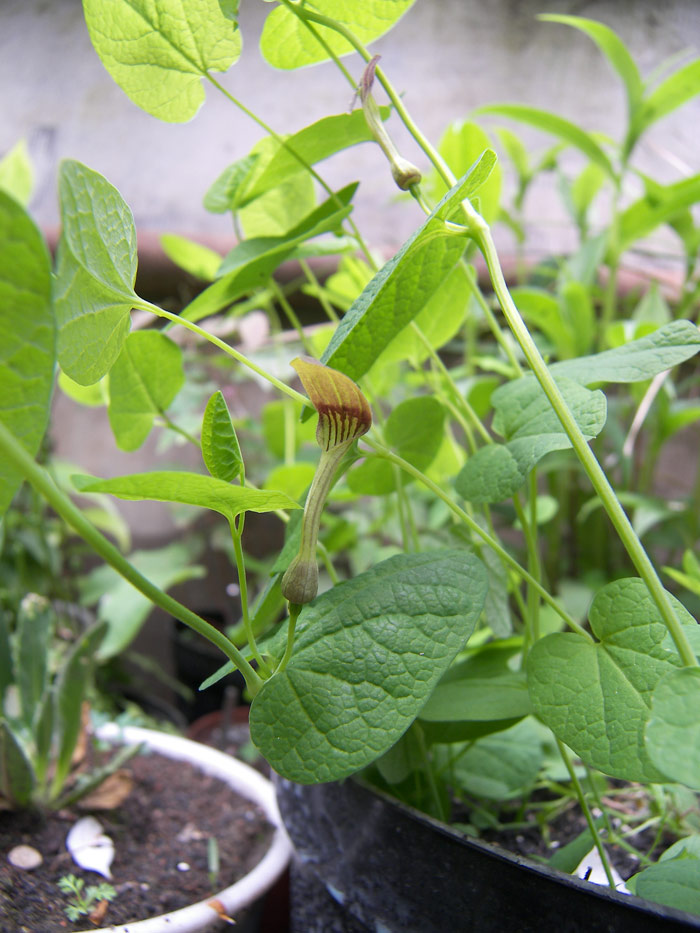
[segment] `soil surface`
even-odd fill
[[[87,813],[77,807],[47,815],[0,812],[0,930],[4,933],[60,933],[121,924],[175,910],[206,898],[236,881],[254,867],[267,849],[273,830],[259,807],[234,793],[223,782],[203,774],[190,764],[150,753],[134,757],[127,765],[134,777],[134,789],[116,810],[93,812],[114,842],[116,853],[111,868],[113,885],[118,895],[110,902],[102,902],[96,924],[84,915],[76,922],[69,921],[64,910],[71,898],[56,887],[60,878],[71,873],[85,879],[86,886],[106,881],[100,875],[79,869],[65,848],[66,835],[75,821]],[[35,847],[43,856],[42,865],[32,871],[15,869],[7,860],[9,850],[20,843]],[[208,865],[208,838],[217,839],[220,866],[218,876],[212,885]]]

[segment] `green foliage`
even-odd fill
[[[86,476],[74,476],[73,480],[77,489],[84,492],[106,492],[123,499],[138,501],[149,500],[177,502],[214,510],[232,521],[244,511],[264,512],[279,509],[296,509],[299,505],[283,493],[233,486],[216,477],[178,471],[152,471],[152,472],[101,480]]]
[[[34,186],[34,170],[28,154],[26,141],[22,139],[0,159],[0,189],[13,197],[21,204],[26,207],[30,199]]]
[[[59,890],[66,895],[71,895],[71,901],[63,910],[70,921],[77,922],[81,917],[89,914],[101,900],[112,901],[117,895],[116,889],[110,884],[105,882],[94,885],[90,885],[85,889],[85,880],[70,874],[61,877],[57,883]]]
[[[650,126],[700,93],[698,61],[686,64],[660,81],[648,80],[618,34],[594,20],[548,13],[549,29],[573,28],[597,46],[627,103],[627,119],[615,139],[528,103],[489,104],[447,126],[436,148],[424,137],[366,43],[386,33],[411,6],[410,0],[308,0],[269,7],[260,47],[270,65],[290,70],[357,51],[340,69],[366,102],[372,80],[386,91],[392,106],[380,109],[381,120],[401,121],[431,166],[408,190],[425,219],[391,259],[382,262],[359,232],[355,204],[363,189],[352,177],[326,184],[324,159],[382,135],[361,109],[322,117],[284,137],[255,114],[266,135],[220,174],[203,198],[206,210],[228,215],[238,239],[225,256],[176,235],[162,238],[167,255],[207,285],[177,315],[136,295],[136,238],[132,213],[111,183],[79,162],[63,162],[59,178],[62,228],[52,288],[49,252],[24,209],[32,173],[21,145],[0,166],[0,509],[7,509],[23,477],[105,561],[82,584],[82,601],[97,608],[98,623],[65,651],[49,609],[14,611],[28,571],[0,568],[0,691],[0,781],[13,806],[56,805],[82,790],[69,773],[93,661],[113,658],[131,644],[153,601],[217,645],[226,660],[201,686],[205,688],[237,667],[247,682],[252,737],[277,772],[303,783],[341,779],[356,773],[445,820],[452,799],[468,811],[469,830],[541,822],[571,803],[610,807],[611,779],[640,783],[624,826],[650,821],[671,829],[681,841],[633,880],[639,894],[696,911],[700,628],[691,615],[700,594],[700,566],[693,549],[700,533],[700,482],[662,484],[659,463],[691,459],[683,445],[699,419],[696,328],[699,174],[660,180],[638,173],[630,160]],[[229,97],[212,75],[234,63],[241,49],[236,0],[83,0],[90,35],[108,71],[138,106],[167,121],[189,120],[204,100],[202,78]],[[223,531],[239,589],[240,619],[225,636],[164,592],[203,573],[197,536],[126,558],[91,523],[93,504],[78,509],[62,488],[69,473],[79,493],[172,504],[210,510],[207,539],[218,546]],[[97,416],[104,405],[118,446],[131,452],[153,436],[196,447],[199,469],[172,444],[169,469],[96,479],[85,468],[35,462],[48,419],[57,344],[61,389]],[[664,225],[672,231],[686,278],[673,301],[657,282],[642,293],[616,294],[623,255]],[[545,182],[554,185],[578,242],[573,249],[528,266],[531,198]],[[481,116],[519,122],[551,137],[543,150],[532,152],[511,128],[494,128],[516,177],[507,185]],[[16,501],[0,529],[0,555],[40,552]],[[503,220],[519,244],[514,288],[506,285],[489,226]],[[278,554],[260,553],[258,524],[247,511],[287,524]],[[571,871],[600,834],[593,820],[555,864]],[[296,297],[315,299],[329,323],[309,329]],[[644,845],[603,813],[610,844]],[[170,322],[164,330],[130,325],[134,308]],[[284,395],[253,402],[260,379]],[[664,591],[654,567],[661,561],[673,592]],[[174,328],[190,330],[188,344],[174,341]],[[483,288],[477,253],[484,259],[490,284]],[[333,256],[333,274],[312,261]],[[284,317],[298,334],[278,334]],[[296,260],[293,281],[279,266]],[[574,170],[561,153],[575,149]]]
[[[528,680],[531,699],[536,712],[560,739],[568,745],[588,764],[610,775],[633,781],[662,781],[665,774],[652,762],[644,734],[650,715],[652,696],[661,679],[671,673],[678,662],[674,651],[662,645],[667,630],[641,579],[631,578],[610,583],[598,592],[589,612],[591,628],[598,641],[573,633],[555,633],[541,640],[533,647],[528,660]],[[675,612],[684,624],[695,625],[694,620],[677,600],[673,600]]]
[[[477,191],[488,178],[496,160],[494,154],[487,150],[476,164],[442,199],[426,221],[401,249],[372,279],[344,317],[322,357],[322,362],[356,379],[365,374],[388,345],[419,313],[460,259],[466,245],[463,233],[449,229],[444,222],[450,211]]]
[[[349,775],[381,755],[405,732],[430,694],[432,688],[471,634],[483,605],[487,586],[485,570],[477,559],[465,552],[450,551],[397,556],[320,596],[300,617],[294,654],[288,666],[265,683],[251,707],[251,737],[277,772],[302,784],[333,780]]]
[[[130,311],[137,299],[134,290],[137,264],[136,237],[132,213],[117,190],[100,175],[75,161],[63,161],[58,182],[63,225],[58,250],[55,290],[56,321],[58,326],[58,360],[65,373],[81,385],[94,384],[107,373],[120,354],[130,328]]]
[[[117,754],[106,767],[77,776],[72,773],[76,748],[83,726],[83,706],[91,679],[96,650],[106,631],[105,623],[98,623],[78,637],[72,645],[59,647],[56,641],[56,616],[48,600],[29,593],[18,607],[16,627],[10,632],[6,616],[0,617],[0,646],[3,652],[3,664],[0,673],[0,799],[11,808],[44,807],[59,808],[91,790],[132,755],[136,749],[128,748]]]
[[[141,446],[150,432],[155,418],[164,414],[185,382],[181,350],[169,337],[157,332],[135,332],[128,336],[110,372],[108,409],[110,423],[119,447],[125,451],[135,450]]]
[[[170,122],[185,122],[195,115],[204,101],[204,91],[200,80],[212,71],[224,72],[239,58],[241,47],[240,33],[216,0],[197,0],[184,6],[176,0],[159,0],[158,4],[143,0],[83,0],[84,14],[92,42],[107,71],[135,104],[159,119]]]
[[[51,303],[51,275],[49,254],[40,233],[20,204],[0,190],[0,420],[32,456],[36,454],[48,423],[55,365],[55,326]],[[0,460],[0,518],[8,507],[23,478],[3,456]]]
[[[313,26],[321,39],[322,45],[307,27],[306,23],[284,6],[277,6],[268,14],[260,43],[261,52],[269,64],[276,68],[293,69],[323,61],[329,57],[328,49],[340,57],[352,51],[352,45],[334,30],[318,25]],[[312,10],[345,23],[362,43],[370,42],[386,33],[411,6],[415,0],[366,0],[361,5],[349,0],[315,0]]]

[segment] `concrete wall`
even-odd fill
[[[89,43],[79,0],[0,0],[0,154],[22,136],[27,138],[40,175],[33,210],[44,227],[56,226],[55,172],[62,157],[78,158],[106,175],[120,189],[132,207],[141,233],[169,230],[208,237],[230,236],[227,218],[206,214],[200,201],[210,182],[228,163],[246,154],[262,132],[220,95],[207,89],[207,104],[189,124],[163,124],[137,109],[108,77]],[[596,48],[583,34],[563,26],[538,23],[534,17],[541,11],[573,13],[602,20],[621,34],[646,75],[671,56],[686,60],[700,54],[700,2],[692,0],[530,0],[419,0],[394,30],[373,46],[410,110],[427,135],[436,141],[449,119],[466,117],[474,107],[490,102],[510,100],[553,109],[591,129],[618,136],[624,120],[624,96]],[[261,59],[256,43],[269,6],[257,0],[241,0],[241,22],[245,48],[241,60],[223,79],[226,87],[281,132],[292,132],[312,119],[347,109],[351,95],[345,82],[329,64],[290,73],[272,71]],[[360,177],[362,184],[356,203],[356,217],[371,241],[394,250],[422,219],[413,203],[396,203],[384,159],[376,146],[364,146],[324,163],[323,173],[334,186]],[[700,100],[661,122],[639,153],[639,166],[670,181],[700,170],[699,144]],[[548,181],[529,202],[541,247],[557,245],[565,233]],[[405,146],[406,155],[426,164],[410,140]],[[527,137],[545,145],[549,138],[530,132]],[[358,62],[348,59],[353,75],[360,75]],[[566,157],[576,165],[575,153]]]

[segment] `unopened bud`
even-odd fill
[[[383,124],[378,107],[371,93],[375,70],[379,56],[374,56],[368,64],[363,74],[359,90],[359,94],[365,118],[370,131],[389,161],[393,179],[401,190],[408,190],[411,186],[420,182],[422,177],[418,168],[400,155],[394,143]]]

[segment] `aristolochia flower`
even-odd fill
[[[322,511],[337,468],[352,443],[370,429],[372,420],[369,403],[358,387],[349,377],[310,358],[305,357],[293,360],[292,365],[299,375],[303,386],[319,415],[316,437],[322,453],[305,505],[299,551],[284,575],[281,586],[283,595],[292,603],[301,605],[312,600],[316,595],[318,588],[318,569],[316,559],[317,539]]]

